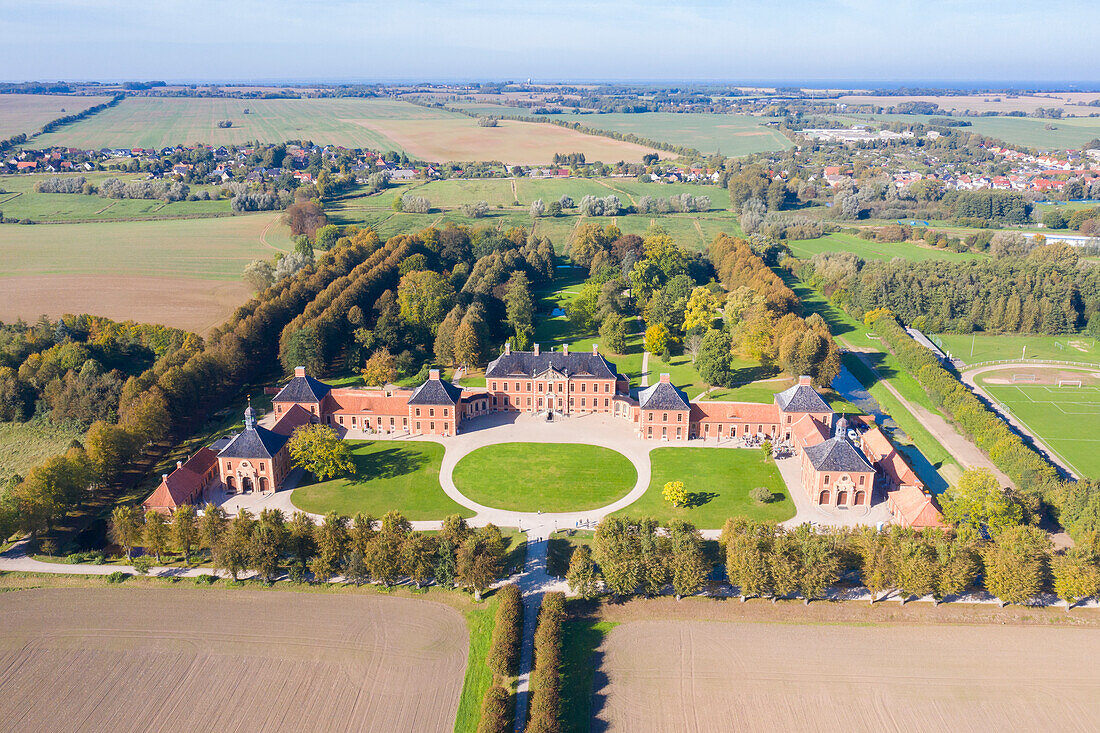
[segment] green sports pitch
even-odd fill
[[[982,387],[1020,423],[1037,436],[1082,478],[1100,478],[1100,386],[1088,386],[1086,377],[1084,386],[1064,386],[1021,384],[995,384],[983,383]]]

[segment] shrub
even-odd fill
[[[107,583],[112,584],[117,584],[122,583],[130,577],[130,574],[122,571],[114,571],[106,576]]]
[[[133,559],[132,565],[137,573],[141,575],[146,575],[153,566],[153,559],[144,555]]]
[[[195,577],[195,584],[200,586],[205,585],[209,586],[213,584],[217,580],[217,576],[212,574],[203,574]]]
[[[561,730],[561,676],[560,672],[562,637],[562,624],[564,617],[564,593],[552,592],[544,597],[534,638],[535,667],[532,673],[532,685],[530,718],[527,730],[531,733],[555,733]]]
[[[496,615],[487,664],[494,673],[503,676],[513,676],[517,674],[522,633],[523,615],[523,606],[521,594],[517,586],[509,583],[499,590],[500,600]]]
[[[478,727],[478,733],[506,733],[513,729],[512,714],[515,708],[510,693],[504,688],[499,685],[493,685],[487,692],[482,704],[480,720]]]
[[[765,504],[773,501],[774,496],[770,490],[765,487],[754,487],[749,493],[750,498],[759,503]]]

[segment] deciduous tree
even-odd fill
[[[332,427],[316,424],[310,424],[298,428],[291,437],[287,447],[295,465],[305,469],[321,481],[343,474],[355,474],[356,468],[351,456],[351,452],[346,443],[341,440]]]

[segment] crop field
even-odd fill
[[[468,629],[460,613],[440,604],[404,598],[233,590],[96,588],[22,590],[0,594],[0,708],[6,728],[26,730],[404,730],[451,731],[454,725],[468,653]]]
[[[776,129],[768,126],[761,119],[747,115],[699,113],[700,114],[651,112],[634,114],[618,113],[561,116],[568,122],[577,122],[586,127],[628,133],[667,143],[694,148],[706,154],[717,154],[734,157],[755,153],[786,149],[793,143]]]
[[[395,150],[428,161],[498,160],[505,163],[548,164],[555,153],[584,152],[589,161],[640,161],[648,148],[549,125],[506,121],[493,128],[479,127],[476,120],[453,111],[423,107],[396,100],[364,99],[299,99],[257,100],[210,98],[130,98],[100,114],[36,139],[39,146],[63,145],[90,148],[113,147],[163,148],[170,145],[200,142],[216,145],[241,144],[253,140],[270,143],[299,140],[384,151]],[[232,128],[216,127],[220,120],[231,120]]]
[[[983,255],[968,252],[958,253],[944,249],[937,249],[920,245],[912,242],[890,243],[880,243],[863,239],[853,234],[844,232],[835,232],[813,240],[793,240],[786,242],[794,255],[803,259],[810,259],[817,253],[844,251],[853,253],[865,260],[887,260],[898,257],[914,261],[933,259],[959,261],[979,258]]]
[[[964,117],[971,125],[960,129],[999,139],[1011,144],[1033,147],[1042,150],[1077,149],[1093,139],[1100,137],[1100,117],[1079,117],[1056,119],[1045,119],[997,116],[987,117]],[[873,116],[874,120],[908,123],[934,123],[945,118],[935,116],[886,114]],[[846,121],[866,121],[872,117],[867,115],[843,115]]]
[[[898,105],[904,102],[927,102],[938,104],[941,109],[954,111],[960,114],[967,112],[973,113],[992,112],[1004,113],[1014,111],[1032,112],[1040,108],[1062,107],[1067,115],[1086,115],[1096,110],[1086,106],[1078,108],[1077,103],[1100,99],[1100,93],[1054,92],[1037,95],[1022,95],[1013,97],[1001,94],[902,96],[846,95],[836,98],[838,103],[862,105],[871,104],[885,107]]]
[[[44,313],[54,317],[67,313],[92,313],[116,319],[160,323],[202,332],[219,323],[250,296],[240,275],[248,261],[291,249],[288,230],[278,223],[278,214],[268,213],[243,216],[165,221],[0,226],[0,320],[35,319]]]
[[[998,360],[1033,359],[1043,359],[1100,364],[1100,346],[1094,338],[1080,334],[1057,336],[1014,334],[975,333],[971,334],[939,334],[932,336],[933,341],[953,357],[961,360],[967,364]]]
[[[8,220],[29,220],[39,223],[61,223],[120,220],[146,220],[223,215],[231,214],[231,203],[229,199],[206,201],[186,201],[166,202],[161,200],[123,199],[104,198],[97,195],[42,193],[34,191],[36,183],[56,176],[48,175],[0,175],[0,210]],[[116,177],[126,182],[144,180],[145,176],[122,173],[90,173],[74,172],[60,174],[56,177],[66,178],[84,176],[89,183],[97,184],[108,178]],[[207,189],[213,196],[218,188],[211,186],[191,186],[192,194]]]
[[[816,625],[655,620],[626,622],[613,628],[599,645],[596,696],[593,705],[593,729],[613,731],[823,730],[1084,730],[1100,713],[1100,699],[1093,693],[1100,681],[1100,669],[1091,661],[1100,650],[1100,635],[1089,629],[1000,626]]]
[[[93,106],[109,101],[111,97],[103,96],[71,96],[24,94],[2,94],[0,98],[0,138],[5,139],[17,134],[24,133],[29,135],[40,130],[46,123],[64,116],[78,113]]]
[[[1036,378],[1041,383],[1022,383],[1013,381],[1013,375],[1019,374],[1019,368],[1001,371],[984,373],[977,377],[978,382],[985,391],[1055,452],[1081,476],[1095,479],[1100,477],[1100,382],[1090,374],[1065,370],[1032,370],[1032,372],[1053,371],[1061,380],[1082,380],[1083,386],[1058,386],[1057,379]]]
[[[391,510],[401,511],[409,520],[438,520],[455,513],[471,517],[473,513],[455,502],[444,493],[439,481],[439,469],[444,450],[442,445],[434,442],[402,443],[391,441],[349,441],[356,469],[355,476],[343,476],[319,483],[307,484],[295,489],[292,498],[295,506],[312,513],[323,514],[333,511],[349,516],[361,513],[378,517]]]

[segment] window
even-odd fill
[[[491,389],[494,391],[498,390],[497,389],[497,384],[495,381],[491,383]]]
[[[532,404],[532,399],[531,397],[527,397],[527,405],[529,408]]]
[[[259,471],[261,471],[261,472],[265,470],[265,467],[264,462],[260,462],[259,465]]]
[[[389,424],[391,428],[395,426],[395,418],[390,416],[389,420]]]
[[[662,413],[662,422],[668,422],[668,416],[667,411],[666,413]]]
[[[537,390],[540,393],[544,392],[543,391],[543,383],[539,382],[541,383],[538,383]]]
[[[340,425],[344,425],[344,420],[343,416],[339,416],[338,420]]]
[[[515,391],[519,392],[520,390],[520,385],[519,383],[515,383]]]
[[[354,426],[356,425],[356,416],[351,416],[351,425]]]
[[[609,393],[610,391],[610,383],[605,383],[605,393]]]
[[[861,486],[865,485],[865,481],[866,477],[865,475],[860,475],[859,480],[859,485]]]
[[[569,399],[569,405],[570,407],[574,406],[575,402],[575,398],[571,397]]]
[[[559,382],[558,385],[558,391],[560,394],[563,390],[563,383]]]
[[[652,437],[653,433],[653,429],[652,426],[649,426],[648,429],[648,436],[651,437]]]
[[[429,408],[429,417],[434,417],[435,413],[434,408]]]
[[[231,462],[227,461],[225,465],[226,471],[230,471],[232,470],[232,466]]]
[[[677,426],[676,433],[677,438],[681,438],[682,436],[682,428]]]
[[[416,424],[416,431],[419,432],[421,431],[421,425],[420,421],[417,421]]]
[[[406,417],[404,418],[403,419],[403,427],[407,428],[408,426],[408,418]]]
[[[683,414],[684,413],[677,413],[677,422],[682,422]]]
[[[792,422],[792,418],[789,414],[786,418],[786,421],[788,424]]]
[[[580,386],[581,388],[580,392],[585,392],[586,390],[586,383],[584,383],[582,382]]]
[[[823,484],[827,486],[830,482],[830,476],[826,474],[824,478]]]
[[[662,427],[662,438],[667,438],[667,427]]]
[[[418,406],[415,410],[415,415],[416,417],[420,417],[421,415],[421,410]]]
[[[609,407],[609,399],[605,398],[604,401],[604,406],[605,408]]]
[[[433,420],[431,423],[430,421],[430,431],[433,432],[435,431],[435,424]]]

